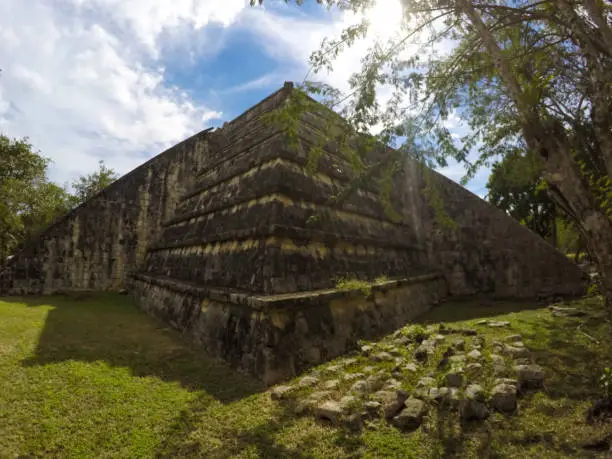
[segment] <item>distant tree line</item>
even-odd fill
[[[100,161],[98,170],[87,175],[82,175],[72,182],[72,192],[68,186],[61,187],[49,180],[48,169],[51,161],[33,148],[27,139],[12,139],[0,134],[0,266],[19,247],[37,235],[59,217],[82,203],[109,185],[118,178],[118,174]]]
[[[559,250],[567,254],[573,254],[575,260],[579,261],[582,255],[587,255],[587,245],[580,233],[571,219],[559,209],[548,193],[543,177],[540,163],[531,155],[520,149],[516,149],[501,160],[494,163],[487,184],[488,191],[486,199],[491,203],[540,236]]]

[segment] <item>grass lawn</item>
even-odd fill
[[[537,363],[546,369],[545,389],[527,394],[519,399],[519,413],[513,416],[491,415],[486,421],[462,426],[452,423],[445,425],[438,418],[431,426],[406,435],[380,421],[356,433],[318,423],[308,416],[297,416],[286,406],[273,401],[258,382],[232,370],[182,341],[174,330],[139,311],[128,297],[109,293],[0,299],[0,457],[151,457],[421,457],[608,457],[597,443],[612,437],[612,423],[589,425],[584,421],[591,402],[601,394],[597,383],[604,367],[612,365],[611,327],[599,298],[582,300],[576,304],[589,313],[586,317],[554,317],[548,309],[528,303],[446,303],[419,320],[428,324],[443,321],[447,326],[478,328],[489,342],[500,334],[522,333],[525,344],[535,352]],[[511,329],[502,331],[475,325],[482,318],[511,321]]]

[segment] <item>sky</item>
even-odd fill
[[[0,6],[0,133],[17,138],[27,137],[36,149],[53,161],[48,176],[61,185],[69,184],[75,177],[95,171],[100,160],[121,174],[126,173],[167,148],[208,127],[221,126],[281,87],[285,81],[301,82],[308,71],[308,58],[311,52],[318,49],[324,37],[337,35],[344,27],[359,20],[355,16],[321,8],[312,0],[306,0],[303,8],[276,0],[266,0],[264,7],[250,7],[248,0],[1,0]],[[317,75],[317,79],[346,90],[348,77],[359,68],[361,56],[370,41],[378,37],[387,38],[398,28],[401,11],[398,0],[380,0],[368,14],[372,35],[339,57],[333,72]],[[484,197],[488,170],[482,170],[466,187]],[[457,182],[464,170],[455,163],[439,171]],[[447,125],[460,134],[460,125],[451,117]]]

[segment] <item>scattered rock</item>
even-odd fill
[[[482,358],[482,353],[478,350],[471,350],[467,355],[468,359],[471,360],[478,360]]]
[[[528,365],[516,365],[514,368],[521,386],[527,388],[537,388],[542,386],[544,379],[544,373],[542,368],[538,365],[534,364]]]
[[[472,329],[468,329],[460,328],[457,329],[453,328],[446,328],[438,331],[440,332],[438,333],[447,335],[452,334],[456,334],[466,336],[473,336],[477,335],[477,331]]]
[[[447,373],[445,377],[447,387],[461,387],[461,386],[463,382],[463,376],[462,372],[458,371],[452,371],[448,373]]]
[[[396,390],[401,388],[401,382],[393,378],[391,378],[384,383],[383,388],[383,389],[388,390]]]
[[[327,390],[336,390],[338,389],[340,385],[340,381],[336,379],[327,381],[323,384],[323,388]]]
[[[453,341],[453,347],[458,351],[465,351],[465,340],[461,339],[460,339]]]
[[[510,335],[504,338],[504,341],[509,343],[516,342],[521,342],[522,340],[522,336],[519,334],[512,334],[514,335]]]
[[[342,410],[343,414],[347,414],[354,410],[358,403],[358,399],[353,396],[349,395],[341,398],[339,403]]]
[[[330,391],[317,391],[309,395],[307,399],[315,402],[320,401],[327,398],[331,398],[332,394]]]
[[[501,328],[508,327],[511,325],[510,322],[506,321],[491,321],[486,324],[490,327],[497,328]]]
[[[519,346],[513,345],[505,345],[503,349],[504,353],[514,358],[526,358],[530,356],[531,352],[527,348]],[[516,344],[518,343],[513,343]]]
[[[423,362],[427,360],[429,356],[435,352],[434,347],[426,340],[421,343],[417,348],[414,353],[414,358],[418,361]]]
[[[492,391],[490,401],[490,406],[495,410],[506,413],[511,413],[516,410],[517,400],[517,386],[504,383],[500,383],[495,385]]]
[[[423,377],[418,381],[416,386],[417,388],[422,387],[428,387],[426,388],[432,387],[436,385],[436,380],[433,378],[428,376],[424,376],[426,377]]]
[[[402,351],[401,351],[396,347],[391,347],[388,352],[393,356],[396,357],[402,356]]]
[[[404,403],[404,409],[396,416],[392,420],[393,425],[402,430],[415,430],[420,426],[427,411],[427,405],[421,400],[413,398],[409,398]]]
[[[363,380],[358,380],[360,381],[355,382],[351,388],[350,391],[352,393],[361,394],[365,394],[369,392],[370,390],[370,386],[367,381]]]
[[[282,400],[287,398],[294,389],[293,387],[284,385],[280,385],[282,386],[277,386],[273,388],[270,394],[272,400]]]
[[[469,384],[465,391],[465,395],[467,399],[472,400],[483,402],[485,401],[485,393],[483,387],[478,384]]]
[[[460,413],[462,418],[466,420],[481,420],[486,418],[490,414],[484,402],[485,398],[484,391],[480,385],[472,384],[467,387],[465,393],[466,399],[460,402]]]
[[[418,369],[417,366],[413,363],[408,363],[408,364],[404,366],[404,370],[411,372],[415,372],[419,370]]]
[[[390,353],[386,352],[381,352],[372,356],[372,360],[380,362],[385,361],[392,361],[393,357]]]
[[[357,362],[357,359],[355,358],[349,358],[338,362],[344,367],[349,366]]]
[[[316,407],[315,412],[315,418],[325,420],[332,422],[333,424],[337,424],[342,414],[342,408],[339,402],[329,400],[320,405]]]
[[[373,350],[374,349],[373,346],[369,345],[365,345],[361,347],[361,352],[366,355],[369,355]]]
[[[467,358],[466,359],[466,355],[462,354],[459,354],[449,357],[449,362],[453,365],[460,365],[465,363]]]
[[[356,431],[361,429],[362,425],[362,417],[360,413],[356,412],[345,417],[345,425],[351,430],[352,430]]]
[[[506,384],[516,387],[514,388],[520,389],[520,385],[518,381],[518,380],[510,378],[496,378],[494,382],[494,385]]]
[[[302,414],[309,411],[315,407],[323,400],[327,398],[331,398],[331,392],[327,391],[322,391],[318,392],[315,392],[311,394],[305,399],[301,401],[297,404],[296,411],[297,414]]]
[[[377,401],[372,400],[370,401],[365,402],[364,407],[366,411],[366,413],[370,416],[376,416],[380,411],[382,407],[382,403]]]
[[[377,369],[373,366],[367,366],[363,368],[362,371],[367,374],[372,373]]]
[[[427,399],[429,396],[430,388],[436,386],[436,380],[430,377],[423,377],[418,381],[415,389],[413,392],[413,396],[418,398]]]
[[[466,368],[466,371],[468,375],[472,376],[476,376],[481,374],[483,370],[483,366],[479,363],[473,362],[474,363],[469,363]]]
[[[396,391],[378,391],[372,395],[372,400],[380,402],[382,404],[382,408],[385,418],[389,419],[395,416],[400,410],[408,397],[408,393],[405,391],[400,390]]]
[[[477,322],[476,321],[476,325],[486,325],[490,322],[486,319],[482,319],[484,320],[481,320]]]
[[[480,346],[484,346],[486,341],[485,342],[485,338],[482,336],[475,336],[472,341],[474,345]]]
[[[375,375],[370,375],[366,380],[369,386],[371,391],[377,391],[381,389],[385,383],[386,382],[386,378],[384,374],[373,374]]]
[[[348,373],[344,375],[343,378],[346,381],[351,381],[357,379],[363,378],[366,376],[362,373]]]
[[[430,337],[429,341],[433,342],[434,344],[438,344],[442,342],[446,339],[444,335],[440,334],[437,334]]]
[[[323,369],[326,373],[334,373],[338,372],[342,369],[342,365],[331,365]]]
[[[584,311],[580,310],[576,308],[568,307],[560,307],[552,305],[549,308],[554,316],[578,317],[586,316],[588,314]]]
[[[404,346],[408,345],[410,343],[410,339],[409,338],[405,336],[400,336],[402,337],[396,338],[394,342],[399,345]]]
[[[310,387],[314,386],[318,384],[319,380],[317,377],[313,376],[305,376],[299,381],[298,386],[301,387]]]
[[[432,400],[438,401],[448,396],[449,391],[449,387],[444,387],[436,388],[438,387],[433,387],[429,389],[428,397],[431,401]]]

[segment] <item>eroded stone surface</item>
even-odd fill
[[[313,376],[305,376],[299,381],[298,386],[301,387],[310,387],[314,386],[318,384],[319,380],[317,377]]]
[[[409,398],[404,403],[404,408],[398,415],[393,418],[392,423],[400,429],[409,431],[417,429],[421,424],[427,412],[427,405],[421,400],[414,398]]]
[[[389,419],[396,415],[402,407],[405,401],[408,397],[408,393],[400,390],[395,391],[386,390],[376,392],[372,396],[372,400],[381,403],[384,416]]]
[[[336,390],[338,389],[340,385],[340,381],[336,379],[332,380],[330,380],[325,382],[322,387],[327,390]]]
[[[501,382],[503,383],[496,384],[492,390],[491,395],[490,404],[492,408],[500,412],[511,413],[516,410],[517,402],[517,387],[514,385],[508,384]]]
[[[273,388],[271,392],[271,399],[274,400],[282,400],[287,398],[291,393],[294,389],[292,386],[282,385]]]
[[[316,407],[315,411],[315,415],[317,419],[321,419],[329,421],[335,424],[337,424],[343,412],[342,407],[339,402],[329,400]]]
[[[464,379],[462,371],[455,370],[450,372],[446,374],[445,378],[446,384],[449,387],[461,387],[463,383],[463,379]]]
[[[514,370],[521,385],[521,387],[530,388],[540,388],[543,384],[545,375],[543,369],[539,365],[533,364],[527,365],[515,365]]]

